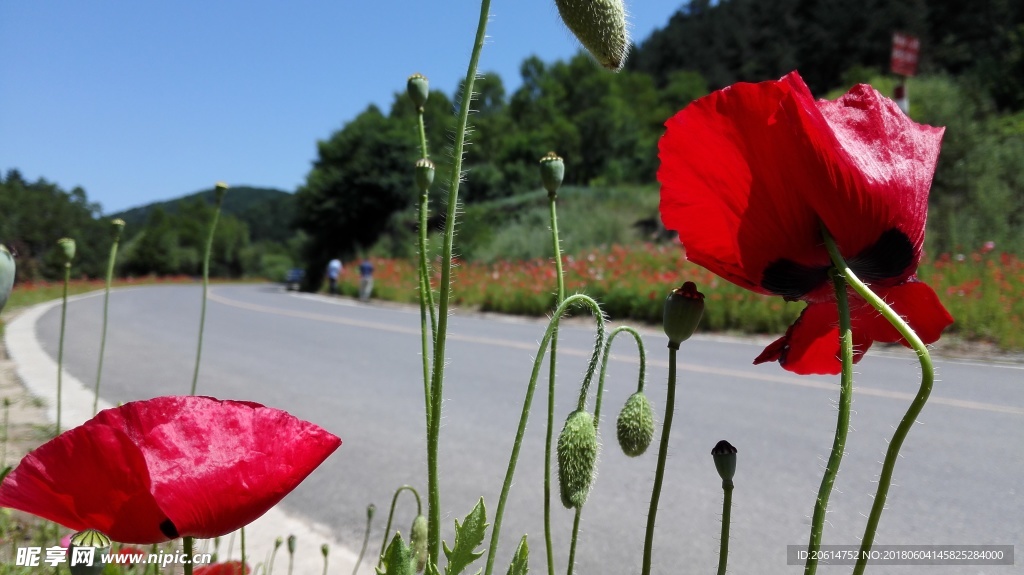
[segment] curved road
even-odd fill
[[[408,482],[425,491],[425,449],[418,310],[288,293],[268,284],[212,287],[198,393],[261,402],[319,424],[343,438],[344,446],[283,503],[287,509],[331,527],[341,542],[356,549],[361,541],[367,502],[378,506],[370,554],[379,543],[393,489]],[[733,573],[800,573],[803,568],[786,564],[786,545],[806,545],[810,513],[834,431],[838,378],[793,376],[773,365],[751,366],[761,344],[700,336],[682,346],[678,401],[654,551],[654,574],[712,573],[717,564],[722,492],[709,450],[725,437],[739,449],[729,566]],[[882,544],[1011,544],[1024,554],[1024,372],[1022,366],[940,360],[933,398],[905,443],[876,542]],[[445,539],[451,541],[452,520],[464,516],[481,495],[492,519],[543,322],[456,314],[451,320],[440,465]],[[110,301],[110,323],[101,396],[114,403],[160,395],[188,393],[192,375],[201,292],[199,286],[162,286],[114,291]],[[636,384],[636,351],[630,337],[618,337],[610,368],[601,427],[603,442],[598,477],[583,516],[577,573],[638,573],[657,447],[635,460],[622,455],[614,438],[614,416]],[[919,366],[904,350],[872,351],[858,366],[852,429],[824,536],[825,544],[858,544],[888,438],[916,390]],[[529,534],[532,572],[545,573],[541,509],[544,397],[538,390],[504,525],[495,571],[504,574],[519,536]],[[90,386],[95,378],[102,297],[88,297],[69,304],[64,368]],[[581,320],[561,329],[556,432],[573,406],[593,337],[591,326]],[[645,331],[649,361],[647,392],[660,416],[664,407],[667,371],[664,335]],[[564,572],[572,514],[562,509],[554,493],[556,571]],[[36,332],[46,351],[56,357],[59,306],[41,317]],[[926,567],[928,573],[1012,573],[1023,560],[1015,567]],[[395,524],[405,533],[413,515],[411,500],[401,500]],[[874,569],[886,573],[922,573],[921,566]],[[850,567],[822,567],[822,573],[849,573]]]

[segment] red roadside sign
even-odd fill
[[[890,67],[893,73],[904,76],[914,76],[916,73],[920,43],[919,39],[915,36],[900,32],[895,32],[893,35]]]

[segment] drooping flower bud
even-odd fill
[[[414,520],[411,527],[410,544],[412,549],[413,557],[416,563],[415,568],[415,572],[422,572],[425,568],[428,557],[428,522],[426,517],[422,515],[418,515]]]
[[[68,264],[74,259],[76,251],[76,245],[75,240],[68,238],[60,238],[57,243],[63,252],[65,257],[65,263]]]
[[[215,199],[217,204],[220,205],[223,201],[225,194],[229,187],[227,183],[221,182],[217,182],[215,185]]]
[[[623,0],[555,0],[562,20],[580,42],[602,66],[610,70],[617,71],[621,69],[625,61],[629,43],[626,21],[626,13]]]
[[[540,159],[540,169],[542,182],[550,197],[554,197],[561,184],[564,177],[564,163],[562,158],[558,156],[555,152],[552,151]]]
[[[11,293],[16,273],[16,265],[13,256],[6,246],[0,243],[0,311],[4,307]]]
[[[417,185],[421,193],[426,193],[429,189],[433,182],[435,173],[435,167],[432,161],[427,158],[421,158],[415,163],[416,181]]]
[[[736,468],[736,459],[737,449],[727,441],[721,440],[716,445],[711,452],[713,456],[715,466],[723,482],[731,482],[734,476]]]
[[[697,290],[694,282],[685,282],[681,287],[673,290],[666,300],[664,307],[663,326],[670,343],[669,347],[678,348],[679,344],[692,336],[702,316],[704,309],[704,295]]]
[[[617,436],[620,447],[627,456],[636,457],[644,453],[649,446],[653,439],[655,429],[654,420],[654,413],[650,402],[643,392],[636,392],[628,398],[617,419]]]
[[[586,411],[578,410],[570,414],[559,436],[557,446],[558,475],[561,501],[566,508],[580,508],[586,501],[595,472],[598,450],[598,444],[593,415]]]
[[[102,553],[106,552],[111,546],[110,538],[96,530],[90,529],[72,535],[68,549],[68,563],[70,572],[74,575],[98,575],[103,572],[105,566],[102,560]]]
[[[407,93],[417,109],[422,110],[429,95],[429,82],[426,77],[416,72],[407,79]]]

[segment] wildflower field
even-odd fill
[[[562,255],[567,293],[585,293],[598,300],[613,320],[630,319],[654,323],[660,322],[665,295],[684,281],[694,281],[712,304],[707,306],[700,328],[707,332],[782,333],[796,319],[805,304],[787,303],[776,297],[762,296],[736,286],[687,261],[678,245],[646,243],[632,246],[613,245]],[[1008,351],[1024,350],[1024,260],[1011,254],[980,251],[970,254],[945,254],[922,262],[917,277],[932,286],[956,321],[946,332],[965,339],[991,342]],[[554,309],[554,268],[546,258],[523,261],[501,261],[490,264],[460,262],[454,277],[453,301],[460,307],[511,314],[541,316]],[[415,261],[399,259],[372,259],[375,269],[374,298],[414,304],[417,300]],[[359,287],[358,262],[350,262],[339,281],[343,295],[357,296]],[[435,289],[439,278],[434,274]]]

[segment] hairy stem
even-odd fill
[[[669,362],[668,385],[665,414],[662,428],[658,458],[647,523],[642,564],[642,575],[650,575],[652,559],[653,541],[657,511],[664,478],[664,472],[674,410],[676,384],[677,358],[678,344],[669,343]]]
[[[637,330],[629,326],[618,326],[609,332],[602,359],[598,382],[598,389],[596,395],[594,416],[595,426],[599,424],[603,397],[605,377],[613,340],[619,333],[626,332],[633,336],[638,348],[639,356],[639,371],[637,392],[642,392],[645,384],[646,360],[645,348],[643,342],[642,337]]]
[[[551,458],[553,439],[557,355],[558,332],[556,327],[553,332],[550,346],[546,436],[545,443],[544,466],[544,532],[548,574],[554,575],[554,563],[551,524]],[[555,265],[557,285],[556,290],[556,307],[562,304],[565,298],[564,278],[563,273],[557,223],[557,195],[549,192],[550,224],[552,235],[553,256]]]
[[[417,508],[417,515],[422,514],[422,508],[420,496],[417,490],[413,487],[409,485],[403,485],[396,490],[393,496],[381,546],[379,559],[377,565],[379,568],[382,564],[383,556],[386,549],[388,537],[391,528],[393,517],[396,507],[398,497],[404,491],[410,491],[415,497]]]
[[[732,492],[734,486],[732,480],[724,480],[722,485],[724,493],[722,519],[722,526],[721,530],[718,575],[725,575],[728,561],[729,533],[730,529]]]
[[[92,412],[95,416],[98,410],[98,402],[105,349],[105,344],[108,322],[109,297],[115,265],[120,236],[119,232],[115,237],[110,251],[106,276],[100,346]]]
[[[196,391],[201,359],[203,343],[203,337],[207,304],[209,277],[209,265],[215,232],[219,217],[223,200],[223,193],[218,193],[217,198],[216,207],[214,213],[206,243],[203,262],[202,295],[201,311],[196,358],[190,392],[190,395],[195,395]]]

